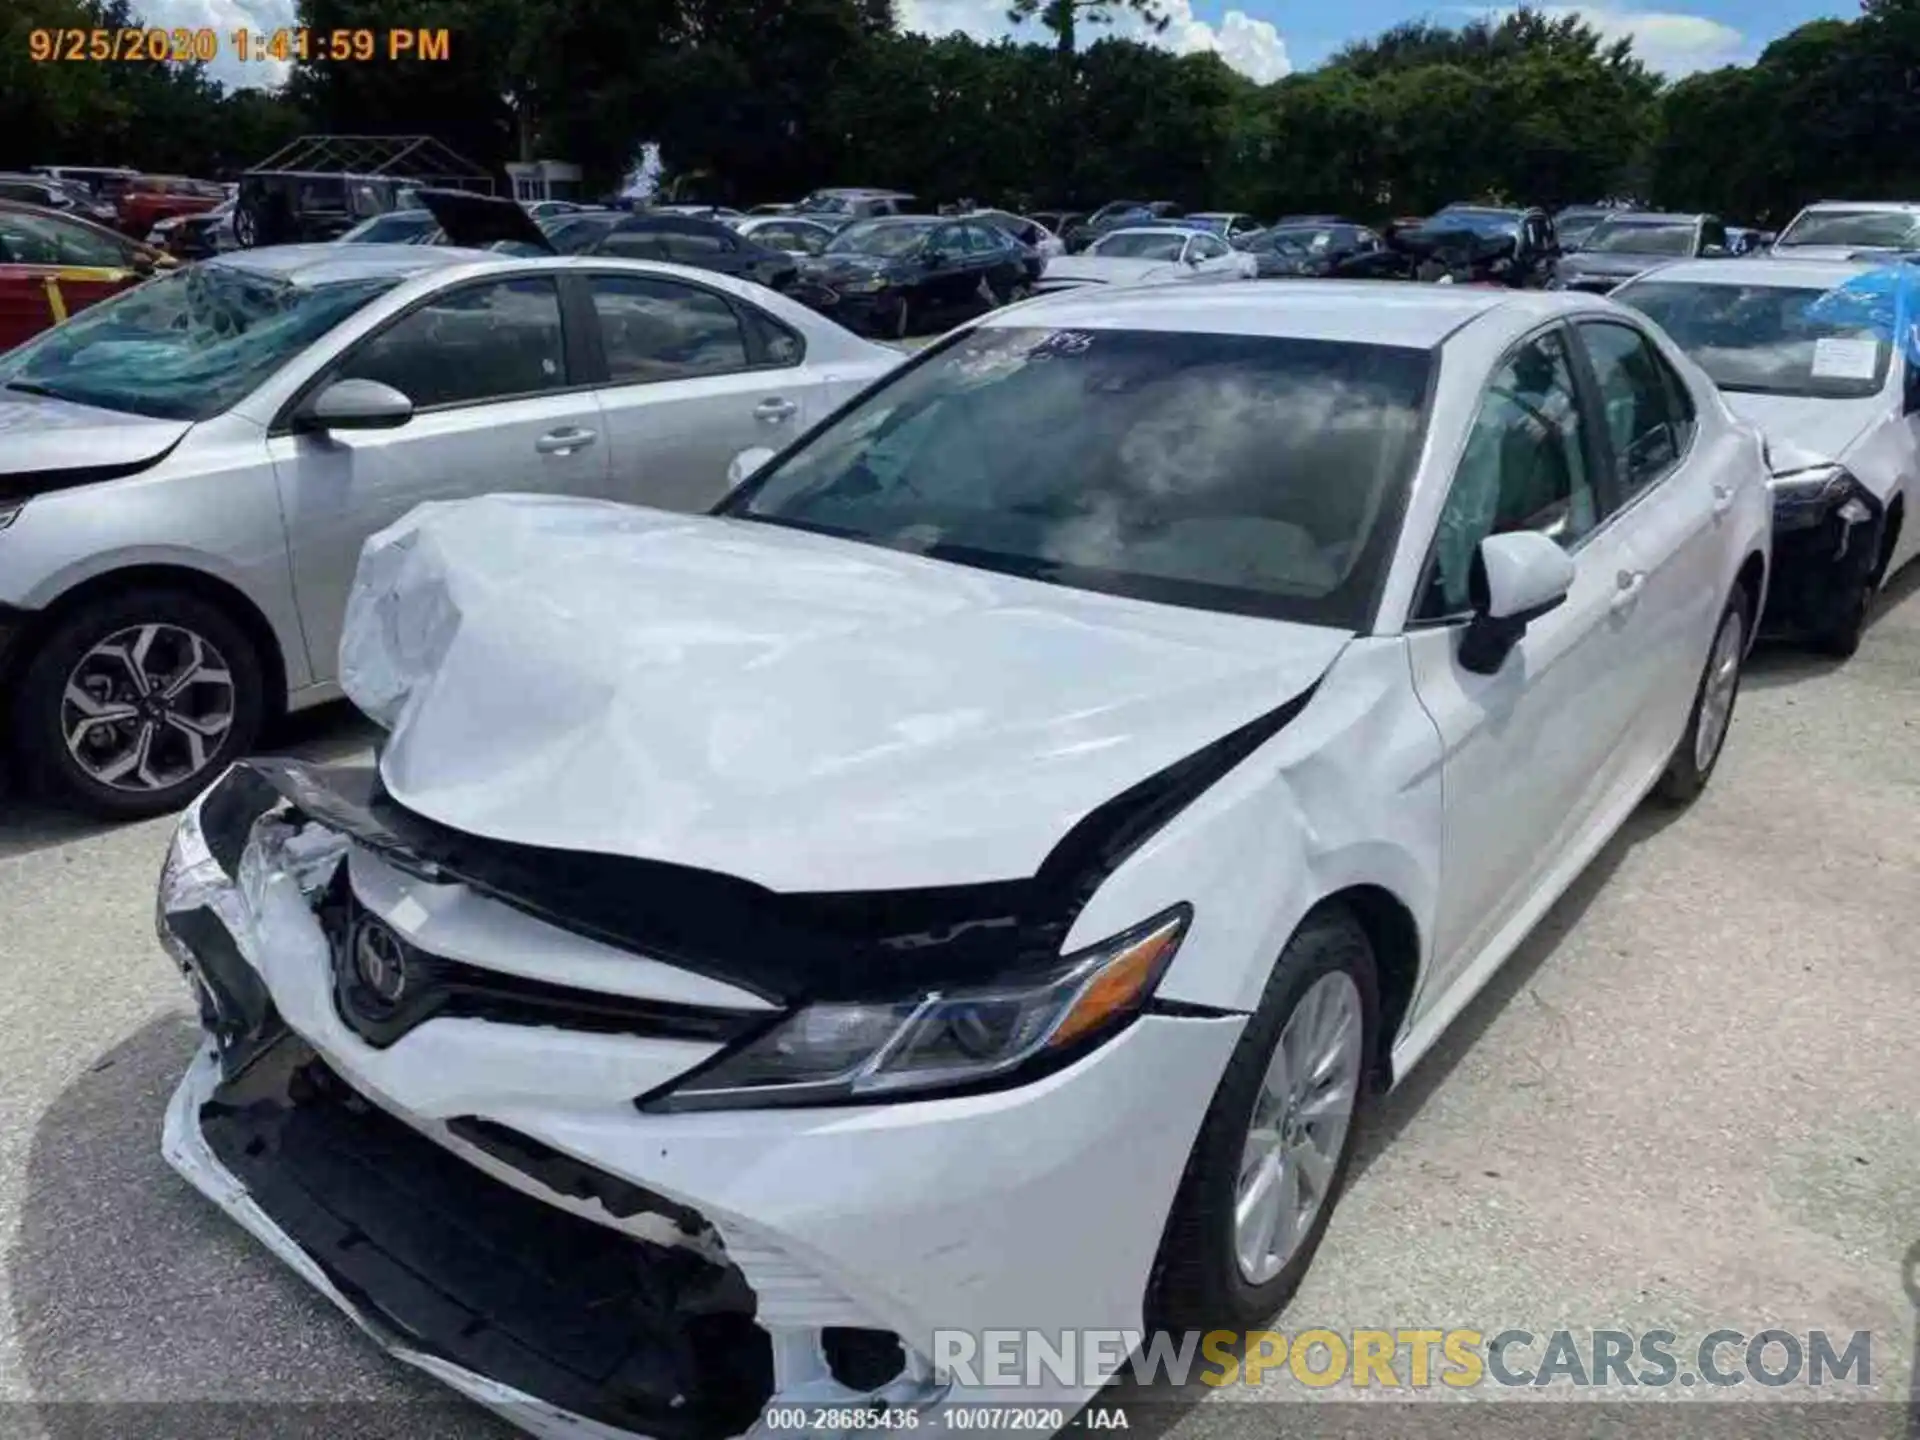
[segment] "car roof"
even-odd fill
[[[1622,313],[1605,299],[1573,291],[1517,290],[1490,287],[1414,285],[1396,281],[1337,281],[1314,279],[1248,281],[1110,289],[1095,287],[1062,291],[991,313],[980,322],[981,326],[1158,330],[1360,341],[1394,347],[1432,348],[1471,322],[1494,316],[1503,330],[1517,336],[1537,323],[1574,312]]]
[[[1804,206],[1804,212],[1831,210],[1841,210],[1876,213],[1911,213],[1920,212],[1920,201],[1870,201],[1824,200]]]
[[[1886,267],[1870,262],[1836,261],[1765,257],[1732,257],[1715,259],[1679,260],[1649,270],[1634,278],[1636,282],[1652,279],[1690,283],[1762,285],[1817,290],[1834,288],[1862,275]]]
[[[1642,222],[1663,223],[1697,223],[1708,218],[1705,212],[1620,211],[1607,214],[1602,220],[1602,224],[1617,220],[1637,224]]]
[[[343,245],[319,243],[263,247],[226,252],[201,263],[242,269],[305,286],[329,284],[347,280],[386,277],[399,279],[442,268],[501,258],[491,252],[453,247],[376,243]]]

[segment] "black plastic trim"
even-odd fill
[[[245,762],[234,774],[253,772],[313,820],[347,834],[405,872],[438,884],[455,881],[554,925],[731,984],[782,1007],[818,1001],[880,1001],[916,996],[941,985],[972,984],[1057,963],[1074,920],[1100,883],[1146,840],[1304,710],[1319,686],[1317,680],[1301,693],[1100,804],[1067,831],[1031,877],[942,887],[850,892],[777,892],[738,877],[662,861],[575,852],[487,839],[456,831],[413,812],[388,795],[371,770],[320,771],[270,760]]]

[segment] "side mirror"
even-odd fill
[[[727,486],[731,490],[749,478],[774,457],[776,452],[768,447],[751,447],[736,454],[730,462],[727,471]]]
[[[305,431],[362,430],[392,429],[405,425],[413,416],[413,403],[406,394],[381,382],[363,379],[343,379],[328,385],[302,410],[296,420],[296,428]]]
[[[1522,531],[1487,536],[1478,546],[1469,573],[1469,595],[1474,614],[1461,640],[1459,654],[1461,665],[1475,674],[1495,674],[1530,623],[1565,602],[1576,575],[1574,562],[1556,542],[1539,532]]]

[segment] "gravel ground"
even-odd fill
[[[1773,1434],[1920,1435],[1905,1413],[1917,1335],[1901,1261],[1920,1241],[1920,1075],[1913,938],[1920,918],[1920,567],[1909,567],[1854,660],[1838,667],[1780,650],[1755,657],[1719,775],[1691,810],[1640,812],[1413,1077],[1368,1119],[1350,1189],[1284,1326],[1586,1330],[1871,1330],[1873,1407],[1774,1408]],[[95,827],[0,798],[0,1319],[0,1434],[495,1434],[495,1423],[384,1357],[165,1168],[157,1152],[160,1111],[195,1042],[183,989],[151,938],[152,887],[169,824]],[[1759,1418],[1756,1405],[1635,1406],[1630,1420],[1572,1406],[1417,1405],[1384,1417],[1369,1406],[1239,1406],[1306,1393],[1289,1378],[1157,1406],[1138,1427],[1180,1433],[1424,1433],[1444,1414],[1450,1433],[1537,1435],[1570,1414],[1579,1433],[1706,1435]],[[296,722],[287,748],[327,759],[362,750],[368,731],[338,710]],[[1749,1383],[1738,1398],[1805,1399],[1805,1390],[1758,1391]]]

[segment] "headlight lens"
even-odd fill
[[[1773,496],[1776,530],[1790,530],[1817,525],[1825,516],[1828,506],[1843,497],[1855,484],[1853,477],[1843,466],[1833,463],[1822,464],[1779,473],[1770,477],[1769,484]]]
[[[883,275],[873,274],[849,279],[838,288],[849,293],[870,293],[879,291],[887,286],[889,280]]]
[[[1069,956],[1046,974],[989,988],[950,991],[884,1004],[819,1004],[807,1006],[739,1050],[640,1102],[647,1110],[661,1111],[819,1104],[889,1098],[991,1081],[1051,1056],[1065,1059],[1119,1028],[1145,1005],[1186,933],[1192,911],[1182,904],[1111,940]]]

